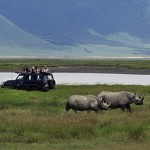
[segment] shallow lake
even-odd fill
[[[109,85],[116,84],[133,85],[150,85],[150,75],[142,75],[124,74],[114,74],[96,73],[53,73],[55,80],[56,80],[56,84],[74,85],[83,84],[81,85],[86,85],[103,84],[111,84]],[[0,74],[0,84],[3,80],[4,81],[11,79],[15,79],[16,78],[18,74],[14,73],[7,72],[3,72],[1,73]]]

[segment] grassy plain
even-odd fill
[[[0,149],[5,150],[41,150],[70,150],[68,149],[77,150],[110,150],[132,150],[149,150],[150,144],[150,90],[149,86],[141,86],[131,85],[127,86],[123,85],[91,85],[83,86],[85,85],[74,86],[58,85],[55,89],[48,92],[28,91],[9,89],[0,89]],[[64,110],[66,99],[69,96],[73,94],[92,94],[96,95],[103,90],[118,91],[123,90],[127,90],[132,92],[136,92],[140,94],[145,94],[144,104],[140,106],[132,105],[131,107],[133,111],[130,115],[127,111],[122,113],[120,109],[104,111],[101,113],[96,114],[92,111],[89,115],[85,112],[79,112],[75,115],[71,109],[67,114]]]
[[[9,70],[11,71],[15,70],[19,70],[27,66],[31,68],[33,66],[46,66],[51,67],[70,66],[72,67],[77,66],[97,66],[107,68],[119,68],[136,69],[143,69],[150,70],[150,60],[73,60],[49,59],[0,59],[0,70],[5,71]]]

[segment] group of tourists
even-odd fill
[[[48,72],[49,70],[46,66],[42,67],[39,69],[38,68],[36,65],[34,68],[33,66],[30,70],[28,67],[23,68],[21,72],[24,73],[39,73]]]

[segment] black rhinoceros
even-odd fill
[[[97,97],[93,95],[74,95],[70,96],[67,100],[66,105],[67,106],[65,107],[67,112],[69,109],[73,109],[76,113],[78,111],[76,110],[81,111],[88,111],[92,110],[96,112],[98,112],[100,110],[107,110],[109,108],[110,104],[105,103],[102,99]]]
[[[111,103],[110,106],[110,108],[120,108],[124,111],[126,109],[128,109],[129,112],[131,112],[130,104],[134,103],[134,104],[138,105],[142,105],[143,104],[144,96],[141,98],[141,95],[140,97],[136,96],[138,95],[127,91],[113,92],[107,91],[103,91],[99,93],[98,96],[101,100],[101,98],[105,101],[103,102]]]

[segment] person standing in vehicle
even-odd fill
[[[32,67],[31,76],[31,80],[36,80],[37,79],[36,70],[35,72],[35,67]]]
[[[43,72],[48,72],[49,70],[46,66],[43,68]]]
[[[38,67],[36,65],[35,67],[35,72],[38,73],[39,71]]]

